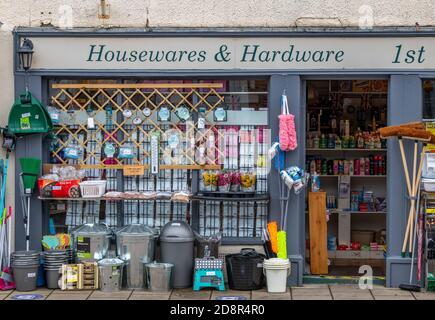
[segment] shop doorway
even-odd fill
[[[385,279],[386,221],[387,208],[386,199],[386,182],[387,151],[386,143],[375,131],[380,128],[387,125],[388,79],[347,79],[345,80],[309,80],[305,82],[306,96],[306,169],[312,176],[316,175],[320,184],[320,193],[307,192],[306,219],[306,266],[304,282],[334,282],[338,283],[357,282],[361,274],[361,268],[372,273],[376,281],[383,283]],[[327,249],[326,255],[317,249],[326,245]]]

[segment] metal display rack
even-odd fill
[[[422,192],[422,196],[424,205],[424,240],[425,238],[424,247],[424,259],[423,263],[425,272],[424,273],[425,277],[422,277],[422,284],[427,290],[428,282],[428,277],[429,273],[435,274],[435,192]]]

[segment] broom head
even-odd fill
[[[409,122],[411,123],[407,123],[399,125],[390,126],[384,127],[379,129],[380,134],[383,139],[400,136],[399,131],[404,128],[414,129],[419,130],[425,130],[425,125],[421,122]]]
[[[20,163],[22,172],[22,177],[25,190],[26,189],[33,189],[35,185],[38,175],[40,174],[41,160],[36,158],[21,158],[19,159]]]

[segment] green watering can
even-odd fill
[[[46,133],[52,130],[53,126],[51,118],[48,112],[39,100],[33,97],[30,92],[25,92],[20,94],[18,99],[15,102],[9,114],[8,123],[8,128],[10,132],[16,135],[21,135],[37,133]]]

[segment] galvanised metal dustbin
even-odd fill
[[[160,235],[161,257],[161,261],[164,263],[169,263],[174,265],[172,277],[173,277],[173,288],[184,288],[192,286],[193,278],[194,256],[194,244],[195,238],[191,228],[188,224],[183,221],[173,221],[166,224],[163,228]]]
[[[90,261],[97,261],[105,258],[109,249],[110,241],[112,235],[112,231],[108,226],[104,224],[86,223],[76,228],[72,231],[73,247],[76,258],[76,262],[78,263]]]
[[[124,270],[124,287],[132,289],[140,289],[145,288],[146,280],[143,276],[143,261],[147,263],[154,261],[156,243],[158,236],[158,231],[142,224],[132,224],[124,227],[116,232],[117,254],[121,259],[125,261]]]

